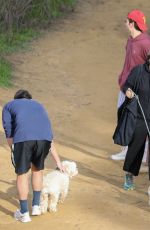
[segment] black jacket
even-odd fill
[[[150,121],[150,71],[147,64],[145,63],[146,64],[136,66],[131,72],[123,88],[123,92],[125,93],[128,88],[130,88],[134,91],[137,91],[135,92],[139,97],[139,99],[144,112],[145,116],[148,121]],[[137,117],[141,119],[143,119],[140,109],[138,105],[138,112]],[[136,85],[138,84],[137,88],[135,90],[135,85]]]

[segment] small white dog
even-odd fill
[[[148,203],[150,206],[150,185],[148,188]]]
[[[56,212],[57,210],[57,204],[59,200],[62,204],[65,199],[68,193],[69,185],[69,179],[78,174],[78,171],[77,166],[75,162],[69,161],[65,160],[67,161],[62,161],[62,164],[66,172],[62,173],[58,170],[57,169],[47,174],[43,179],[43,188],[41,194],[41,202],[40,200],[41,211],[42,213],[46,213],[47,211]]]

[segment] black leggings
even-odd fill
[[[129,145],[128,144],[128,149],[124,164],[123,169],[124,171],[132,173],[135,177],[136,176],[140,173],[139,172],[142,161],[144,153],[146,139],[148,135],[148,134],[144,120],[140,119],[137,119],[137,123],[134,134],[133,135],[132,139]]]

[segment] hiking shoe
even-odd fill
[[[123,150],[121,152],[111,155],[111,159],[114,160],[125,160],[126,155],[127,151],[127,147],[123,148]]]
[[[133,182],[133,175],[131,174],[126,174],[125,176],[125,180],[123,188],[126,190],[134,190],[135,188],[135,186]]]
[[[41,215],[41,210],[40,206],[36,205],[32,206],[32,216],[37,216]]]
[[[29,215],[29,212],[23,213],[23,214],[19,211],[21,210],[17,210],[14,214],[14,217],[15,219],[24,223],[32,221],[31,220],[31,219]]]

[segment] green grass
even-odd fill
[[[0,59],[0,87],[9,87],[13,84],[11,84],[12,68],[10,64],[11,63],[8,63],[5,59],[1,58]]]
[[[12,85],[11,81],[12,75],[12,69],[11,65],[8,61],[1,57],[7,54],[18,51],[18,50],[27,48],[27,44],[32,40],[37,37],[40,33],[30,29],[27,29],[23,31],[17,33],[15,32],[12,34],[4,33],[6,34],[0,34],[0,55],[1,53],[0,62],[0,87],[11,87]]]
[[[5,33],[1,33],[0,36],[0,54],[6,54],[14,52],[19,50],[20,49],[25,48],[27,47],[27,43],[29,42],[38,36],[40,33],[35,31],[31,29],[26,29],[26,30],[18,32],[15,32],[11,34]]]

